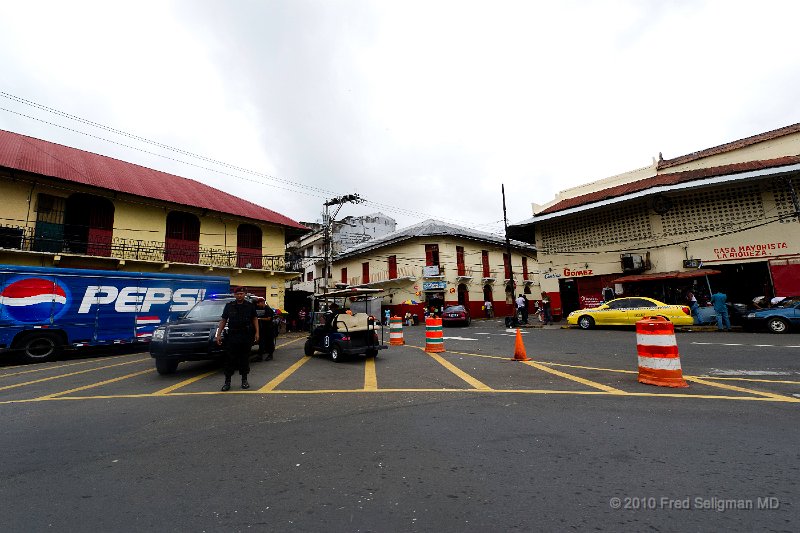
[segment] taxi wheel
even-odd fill
[[[341,362],[342,358],[342,353],[341,355],[340,349],[338,345],[333,345],[330,351],[330,356],[332,361],[335,362]]]
[[[308,339],[305,344],[304,347],[304,354],[309,357],[311,357],[314,355],[315,351],[313,344],[311,340],[312,339]]]
[[[767,326],[770,332],[775,333],[785,333],[788,331],[789,327],[788,323],[784,320],[780,318],[772,318],[767,321]]]
[[[577,322],[580,328],[586,330],[592,329],[594,327],[595,323],[593,318],[589,316],[581,316]]]

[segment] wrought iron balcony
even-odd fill
[[[122,260],[132,260],[156,262],[178,262],[217,267],[242,268],[282,271],[286,266],[285,256],[260,255],[251,251],[235,251],[205,246],[185,241],[174,241],[168,242],[121,238],[89,240],[61,238],[45,232],[38,233],[29,227],[0,226],[0,249],[50,253],[55,254],[70,254],[112,258]]]

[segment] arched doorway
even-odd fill
[[[458,290],[457,288],[458,296],[458,303],[468,308],[469,306],[469,293],[467,285],[462,283],[458,285]]]
[[[67,198],[65,205],[64,220],[64,231],[65,251],[75,253],[110,257],[113,231],[114,211],[114,204],[109,200],[99,196],[81,193],[76,193]]]

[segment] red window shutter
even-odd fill
[[[457,276],[465,276],[466,274],[465,259],[464,248],[458,245],[456,248],[457,256],[456,254],[457,264]]]
[[[483,273],[483,277],[490,277],[490,271],[489,258],[488,251],[484,250],[482,252],[482,261]]]
[[[527,259],[526,257],[522,257],[523,278],[523,279],[527,280],[528,278],[528,264]]]
[[[347,276],[347,268],[345,267],[346,268],[341,268],[341,283],[345,283],[344,284],[348,283]]]
[[[507,254],[503,254],[505,276],[506,280],[511,278],[511,265],[510,256]]]
[[[369,262],[365,262],[367,263],[362,263],[362,283],[364,284],[369,283]]]
[[[396,256],[389,256],[387,261],[388,263],[388,271],[389,279],[395,279],[398,277],[397,272],[397,265]]]

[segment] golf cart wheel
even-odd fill
[[[595,323],[593,318],[589,316],[584,315],[579,318],[577,322],[580,328],[586,330],[592,329],[594,327]]]
[[[306,356],[311,357],[314,355],[315,351],[313,344],[310,338],[305,342],[304,349],[304,353]]]
[[[767,326],[770,332],[779,334],[787,332],[789,328],[789,324],[784,320],[780,318],[772,318],[767,321]]]
[[[341,362],[343,357],[343,355],[340,350],[340,347],[337,345],[333,345],[331,348],[330,353],[330,357],[333,362]]]

